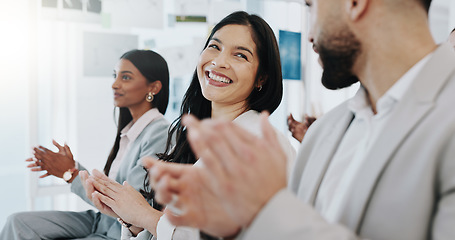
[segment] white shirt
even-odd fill
[[[158,111],[157,107],[149,110],[140,117],[135,123],[131,122],[121,130],[119,148],[118,152],[112,164],[108,175],[110,179],[115,179],[122,163],[124,154],[128,151],[130,146],[142,132],[146,126],[154,120],[164,116]]]
[[[377,114],[375,115],[372,110],[365,90],[362,86],[357,93],[350,101],[348,106],[353,113],[355,117],[346,132],[332,160],[322,181],[316,200],[315,207],[327,221],[334,223],[339,221],[342,206],[348,198],[347,193],[354,180],[354,176],[356,176],[362,163],[367,160],[366,153],[371,149],[372,145],[385,128],[388,120],[394,111],[394,107],[402,98],[422,68],[429,59],[431,54],[421,60],[416,64],[397,81],[377,102]]]

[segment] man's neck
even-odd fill
[[[399,41],[401,44],[385,44],[386,47],[382,48],[376,44],[376,48],[372,45],[364,47],[371,49],[365,49],[368,54],[361,56],[358,60],[359,66],[357,66],[359,79],[366,90],[374,113],[376,113],[376,106],[377,102],[399,79],[417,63],[431,52],[435,50],[437,46],[432,39],[422,40],[424,41]]]

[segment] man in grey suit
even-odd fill
[[[284,157],[264,113],[262,125],[263,138],[253,137],[230,123],[210,120],[199,121],[192,117],[185,117],[189,140],[195,153],[202,159],[203,167],[176,166],[149,160],[148,166],[152,168],[152,179],[158,200],[173,206],[166,209],[169,220],[175,224],[195,226],[215,236],[224,227],[213,225],[217,218],[230,217],[238,223],[242,231],[231,230],[240,239],[349,239],[442,240],[455,239],[455,110],[455,54],[448,43],[438,46],[432,38],[428,25],[428,10],[432,0],[306,0],[311,15],[309,40],[319,54],[324,68],[322,83],[329,89],[343,88],[360,80],[361,86],[356,96],[327,113],[311,126],[302,143],[291,176],[287,181]]]

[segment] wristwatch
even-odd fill
[[[79,164],[76,160],[75,163],[75,164],[74,168],[69,169],[65,172],[64,173],[62,178],[64,178],[62,179],[69,183],[69,179],[70,181],[73,176],[73,173],[79,169]]]
[[[73,177],[73,173],[77,170],[76,168],[72,168],[68,170],[63,174],[63,180],[64,180],[69,183],[69,182],[72,178]]]

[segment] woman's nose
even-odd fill
[[[112,85],[112,89],[118,89],[120,84],[119,83],[117,80],[116,78]]]
[[[216,66],[220,68],[228,68],[230,67],[228,55],[227,57],[226,54],[220,53],[219,55],[215,57],[212,61],[212,65]]]

